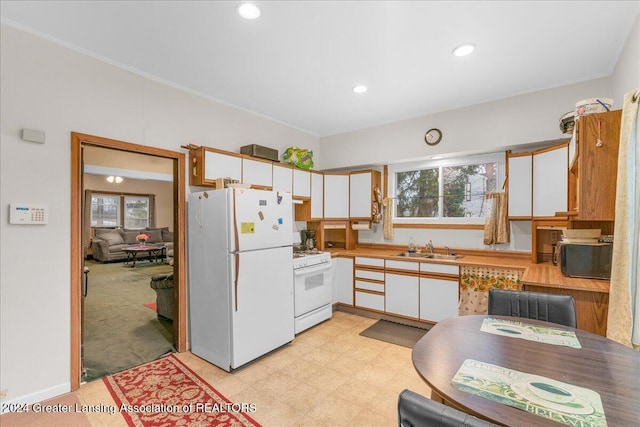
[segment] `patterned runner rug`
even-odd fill
[[[103,380],[118,406],[119,411],[130,426],[154,427],[158,426],[261,426],[245,413],[255,411],[255,405],[248,403],[237,404],[231,402],[185,365],[175,355],[171,354],[160,359],[120,373],[104,377]]]

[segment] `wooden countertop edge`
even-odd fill
[[[334,257],[342,257],[353,258],[360,256],[393,260],[400,260],[410,262],[423,262],[437,264],[463,265],[518,269],[524,270],[521,282],[525,285],[553,288],[558,288],[579,291],[603,293],[609,293],[610,281],[567,277],[561,274],[560,268],[548,263],[534,264],[519,257],[503,257],[498,251],[495,256],[465,255],[457,260],[443,260],[407,258],[402,256],[396,256],[398,249],[367,248],[363,249],[356,249],[332,249],[326,250]]]

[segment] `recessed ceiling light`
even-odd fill
[[[464,44],[454,49],[452,53],[455,56],[462,57],[460,56],[465,56],[473,52],[475,48],[475,45],[471,44]]]
[[[356,85],[358,86],[354,86],[352,89],[354,93],[363,93],[367,91],[367,87],[363,85]]]
[[[242,3],[236,8],[240,16],[246,19],[252,20],[258,18],[261,13],[260,9],[255,4],[251,3]]]
[[[437,155],[429,157],[434,160],[444,159],[443,158],[445,157],[442,155]]]

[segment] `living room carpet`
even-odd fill
[[[383,320],[380,320],[360,333],[360,335],[371,338],[390,343],[410,348],[413,348],[416,343],[427,333],[430,327],[425,325],[425,329],[397,323]]]
[[[104,377],[103,380],[129,426],[138,426],[153,427],[182,425],[187,426],[260,426],[257,422],[247,415],[247,411],[255,410],[251,403],[232,403],[172,354],[154,361],[120,373]]]
[[[168,265],[145,263],[136,264],[135,268],[123,263],[102,263],[86,260],[85,264],[90,268],[88,290],[84,303],[84,362],[85,374],[82,380],[87,382],[155,360],[173,349],[173,321],[158,317],[156,311],[144,305],[156,301],[156,293],[150,286],[150,275],[171,272],[174,268]]]

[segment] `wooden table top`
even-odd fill
[[[436,324],[414,347],[412,357],[415,368],[429,386],[449,404],[466,412],[495,423],[510,426],[540,426],[559,425],[548,419],[459,390],[451,385],[451,380],[466,359],[472,359],[531,374],[539,375],[569,384],[593,390],[600,394],[608,427],[640,425],[640,353],[604,337],[580,330],[534,320],[499,316],[480,316],[451,317]],[[483,320],[489,317],[564,328],[574,331],[582,347],[578,349],[541,343],[487,333],[480,331]]]

